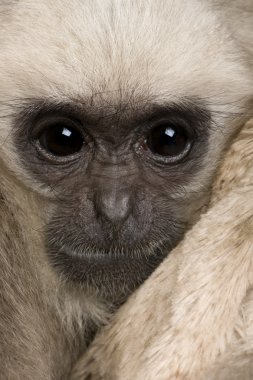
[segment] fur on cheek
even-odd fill
[[[238,358],[237,371],[238,375],[235,379],[243,378],[248,380],[252,378],[253,373],[240,377],[243,373],[238,366],[244,366],[246,355],[253,358],[253,333],[252,329],[253,303],[253,241],[252,237],[253,223],[253,121],[246,125],[232,145],[224,161],[214,187],[213,200],[208,211],[186,236],[182,243],[177,247],[152,275],[118,312],[110,325],[103,329],[94,341],[89,350],[79,361],[73,371],[72,380],[152,380],[211,379],[213,368],[217,379],[227,380],[232,378],[233,366],[230,372],[223,369],[234,361],[230,358]]]

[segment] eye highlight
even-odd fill
[[[177,161],[181,159],[187,155],[191,147],[192,139],[189,132],[185,126],[178,125],[174,125],[169,123],[166,123],[156,126],[150,130],[147,137],[145,141],[146,148],[156,157],[157,156],[166,160],[173,161]]]
[[[37,139],[38,144],[42,150],[48,153],[57,157],[63,157],[72,155],[78,153],[82,148],[84,143],[84,139],[81,133],[75,123],[70,120],[60,119],[58,120],[51,120],[47,123],[42,123],[44,124],[41,129],[41,131]]]

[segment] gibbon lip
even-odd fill
[[[144,252],[138,254],[133,251],[124,250],[114,251],[113,252],[104,250],[92,250],[86,251],[82,253],[71,250],[60,250],[57,254],[53,255],[58,257],[58,261],[62,258],[67,257],[71,260],[78,262],[81,264],[88,264],[99,263],[109,265],[113,262],[114,263],[118,262],[122,264],[125,260],[127,262],[136,260],[139,256],[143,261],[143,256],[145,256]],[[153,251],[152,256],[157,252]]]
[[[50,261],[52,266],[60,275],[74,283],[76,282],[87,286],[91,288],[96,288],[101,289],[111,283],[115,286],[121,286],[121,284],[129,281],[134,284],[135,282],[139,284],[146,279],[168,254],[168,250],[162,254],[161,250],[157,253],[155,249],[153,254],[148,257],[143,254],[135,257],[131,257],[127,255],[118,257],[102,253],[93,256],[83,255],[74,256],[65,250],[57,254],[50,253]]]
[[[74,248],[69,247],[62,249],[54,249],[50,250],[52,255],[56,256],[60,259],[62,257],[69,257],[69,258],[77,261],[89,263],[100,262],[108,263],[112,262],[116,262],[129,261],[139,259],[143,260],[145,258],[161,256],[165,257],[172,248],[171,243],[167,244],[164,241],[163,244],[162,249],[159,244],[155,247],[151,248],[147,244],[143,244],[142,248],[138,247],[124,247],[114,248],[88,247],[84,249],[79,250]]]

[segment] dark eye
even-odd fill
[[[81,133],[75,125],[75,124],[70,121],[68,122],[59,120],[49,124],[41,133],[38,139],[40,146],[46,151],[53,155],[58,156],[65,156],[72,155],[80,151],[83,145],[84,141],[83,137]]]
[[[148,148],[153,154],[161,156],[165,158],[170,158],[177,159],[181,158],[187,154],[189,150],[191,143],[191,139],[188,132],[185,127],[174,125],[170,125],[166,124],[164,125],[160,125],[152,129],[149,133],[146,140],[146,144]]]

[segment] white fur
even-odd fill
[[[229,18],[235,17],[236,23],[226,24],[223,9],[217,1],[149,0],[0,0],[0,163],[1,177],[0,192],[4,200],[0,207],[2,222],[1,239],[13,235],[13,251],[10,256],[1,246],[1,259],[7,269],[3,271],[2,286],[14,311],[13,323],[21,338],[9,339],[16,355],[10,355],[0,371],[9,366],[9,379],[15,379],[15,375],[28,379],[53,379],[59,367],[67,370],[78,353],[75,344],[78,339],[82,340],[82,330],[86,325],[86,318],[88,313],[98,322],[105,321],[108,315],[102,302],[84,296],[81,291],[73,289],[58,278],[51,268],[44,252],[41,232],[50,215],[53,206],[47,199],[51,196],[21,165],[13,143],[13,120],[25,103],[38,98],[51,99],[55,101],[74,100],[80,104],[94,102],[98,107],[102,105],[112,109],[122,103],[141,104],[177,101],[185,97],[201,97],[209,107],[213,118],[210,148],[205,159],[205,167],[195,179],[190,191],[199,191],[203,189],[216,169],[227,140],[252,113],[253,75],[248,58],[252,51],[241,43],[242,35],[237,33],[237,12],[232,12]],[[166,339],[177,342],[180,349],[177,354],[186,358],[182,369],[183,373],[190,361],[188,355],[193,335],[189,334],[187,346],[179,334],[175,341],[175,327]],[[160,310],[159,297],[154,294],[154,289],[147,286],[147,293],[155,299],[151,309]],[[203,258],[197,266],[193,256],[192,268],[207,268],[210,261]],[[206,285],[207,276],[200,271],[201,278],[195,278],[195,286]],[[19,295],[15,277],[18,271],[22,298],[15,297],[14,288]],[[49,342],[51,356],[49,361],[44,355],[45,342]],[[247,214],[247,201],[251,200],[250,191],[244,194],[245,204],[241,206]],[[231,287],[235,280],[229,271],[220,281],[231,281]],[[3,332],[13,325],[5,317],[0,322],[4,325]],[[174,279],[172,256],[167,260],[171,264],[169,283]],[[159,324],[167,317],[163,307],[157,320]],[[180,312],[187,314],[188,302],[180,304]],[[210,215],[215,221],[222,203]],[[185,323],[180,314],[174,317],[180,326]],[[61,351],[62,335],[66,339],[64,348],[74,352]],[[173,287],[171,291],[179,303],[180,295]],[[212,353],[207,340],[204,346],[208,355]],[[237,216],[235,209],[235,214],[228,215],[228,224]],[[163,297],[168,297],[167,284],[162,290]],[[243,292],[239,292],[235,301],[240,302]],[[231,305],[230,313],[236,312],[236,305]],[[195,254],[202,257],[198,244]],[[140,306],[145,303],[145,298],[139,297]],[[223,333],[224,322],[216,333]],[[149,329],[156,335],[153,322]],[[244,256],[247,264],[248,252],[245,248]],[[203,331],[207,328],[205,324],[198,324]],[[22,246],[18,239],[19,234],[24,241]],[[250,29],[245,27],[249,41]],[[209,307],[208,300],[201,307]],[[187,254],[188,243],[183,243],[185,248]],[[37,359],[41,365],[36,368]],[[210,237],[210,247],[214,240]],[[55,325],[58,335],[54,335]],[[234,336],[231,329],[229,337]],[[217,246],[223,242],[217,240]]]

